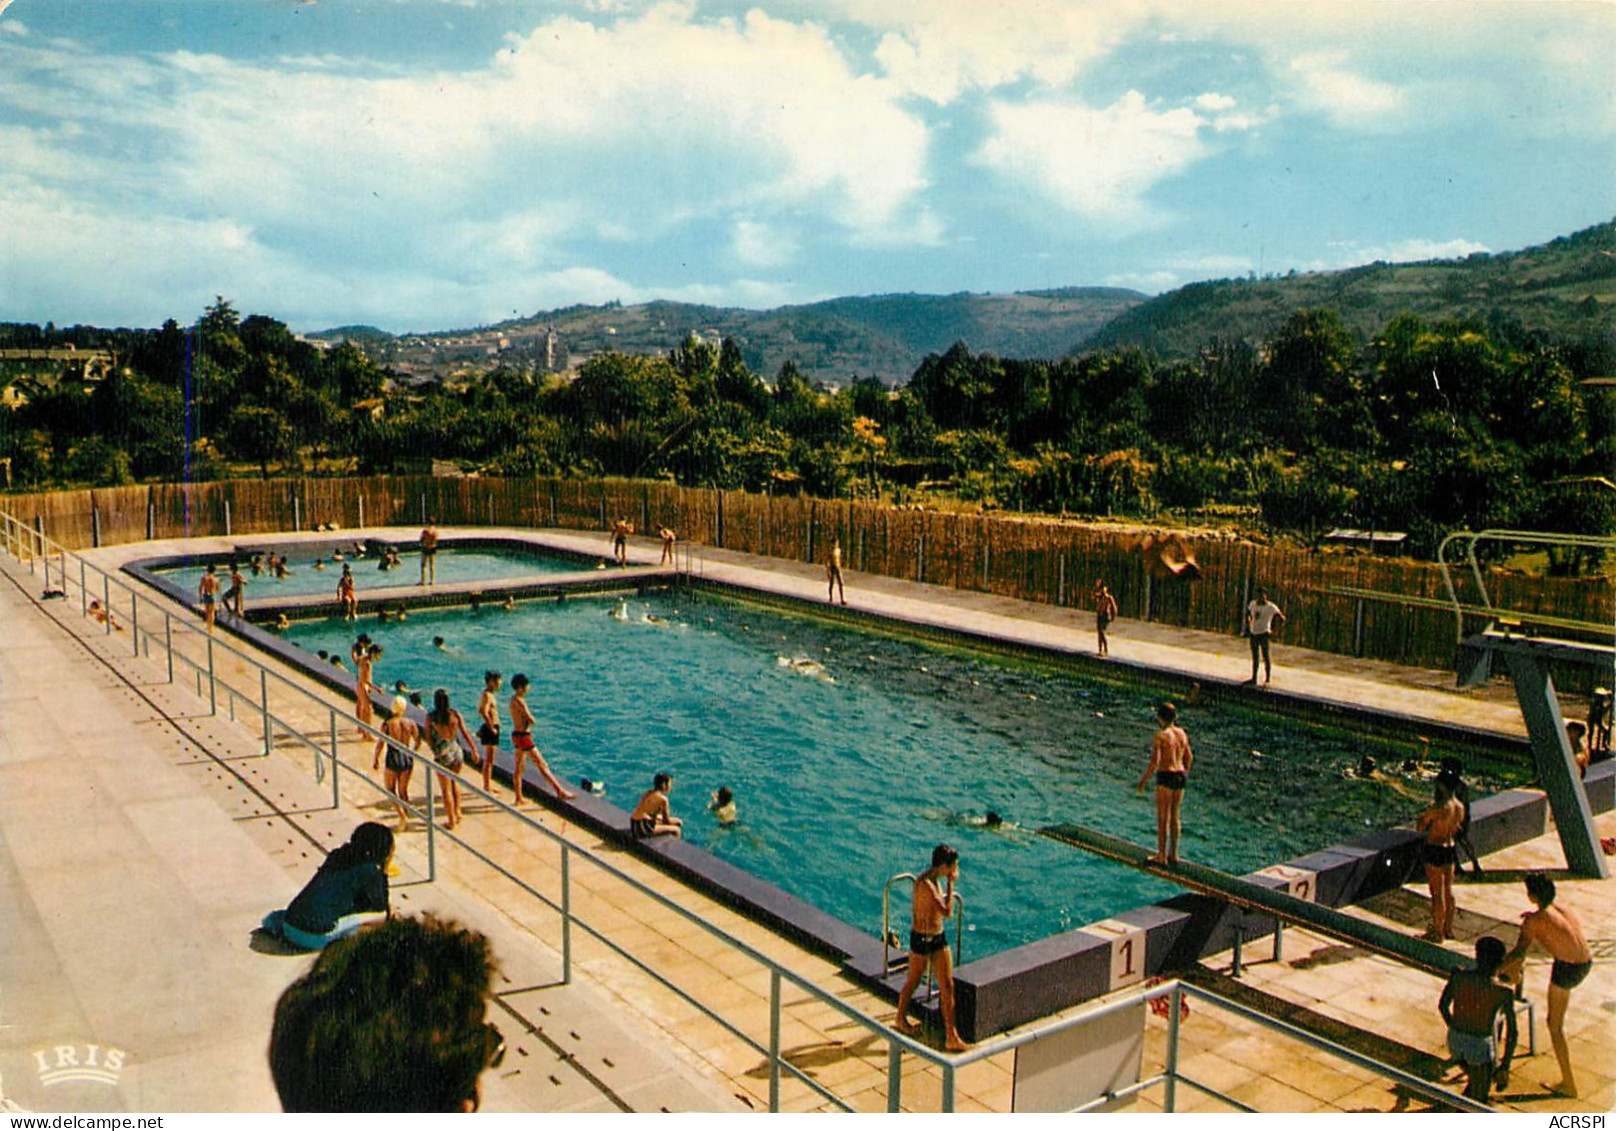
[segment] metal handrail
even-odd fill
[[[435,837],[440,833],[561,915],[563,984],[572,979],[572,926],[577,926],[770,1061],[770,1110],[778,1110],[780,1077],[784,1071],[832,1104],[851,1111],[848,1103],[786,1059],[779,1046],[784,983],[789,983],[888,1044],[888,1111],[899,1111],[902,1055],[905,1051],[941,1069],[943,1111],[954,1111],[957,1070],[1157,998],[1171,998],[1166,1071],[1085,1106],[1097,1106],[1161,1083],[1167,1090],[1167,1111],[1172,1111],[1175,1084],[1183,1083],[1238,1107],[1245,1107],[1177,1071],[1180,1004],[1185,993],[1312,1047],[1347,1060],[1444,1105],[1467,1111],[1492,1111],[1487,1106],[1191,984],[1174,980],[1092,1009],[1012,1035],[989,1038],[963,1054],[941,1053],[869,1016],[615,866],[611,861],[570,841],[463,777],[456,784],[559,845],[561,856],[561,900],[560,905],[450,830],[436,828],[433,779],[446,771],[428,760],[424,806],[402,803],[425,824],[428,880],[436,880]],[[689,921],[770,971],[770,1044],[762,1045],[571,911],[570,862],[577,855],[658,905]],[[176,617],[147,595],[146,604],[163,612],[162,640],[171,683],[176,660],[208,678],[209,703],[216,714],[218,689],[223,688],[230,704],[253,701],[219,676],[216,652],[221,649],[258,672],[266,756],[277,727],[317,754],[330,760],[333,806],[340,805],[340,768],[361,778],[372,788],[392,796],[385,786],[339,756],[337,709],[319,695],[239,649]],[[0,543],[19,561],[47,561],[54,547],[65,589],[67,557],[78,560],[81,615],[88,602],[87,572],[99,574],[111,634],[111,585],[115,585],[131,599],[130,629],[135,656],[159,634],[139,624],[140,592],[6,512],[0,510]],[[270,678],[327,712],[330,751],[270,709],[268,691]],[[197,662],[174,647],[173,630],[176,625],[207,643],[207,664]],[[344,711],[341,722],[411,754],[417,753]],[[963,920],[963,897],[953,893],[961,922],[956,926],[956,949]]]
[[[1477,532],[1459,531],[1447,535],[1438,546],[1437,559],[1449,600],[1456,616],[1456,643],[1464,640],[1464,619],[1467,609],[1495,619],[1503,611],[1495,607],[1489,594],[1475,550],[1478,542],[1493,541],[1550,546],[1616,550],[1616,537],[1566,534],[1554,532],[1528,531],[1504,529],[1485,529]],[[1464,559],[1469,568],[1481,601],[1481,607],[1466,606],[1460,601],[1453,579],[1447,554],[1451,544],[1464,542]],[[1593,625],[1589,625],[1603,631],[1604,625]]]

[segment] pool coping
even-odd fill
[[[1273,917],[1236,909],[1212,897],[1183,893],[967,963],[955,970],[960,1032],[972,1041],[1033,1021],[1197,960],[1274,932]],[[1232,680],[1200,679],[1125,661],[1103,660],[1055,646],[1003,641],[987,633],[917,622],[900,616],[832,608],[740,584],[648,567],[630,567],[483,583],[371,590],[360,606],[373,614],[387,604],[412,608],[460,604],[473,594],[564,600],[569,593],[661,589],[681,584],[830,619],[898,626],[906,633],[1026,655],[1111,678],[1170,685],[1177,682],[1207,699],[1259,702],[1284,714],[1319,713],[1380,731],[1419,731],[1471,744],[1525,752],[1526,742],[1486,730],[1385,710],[1375,711],[1287,691],[1246,688]],[[629,849],[681,881],[842,965],[849,976],[892,995],[900,976],[885,967],[883,941],[700,848],[672,838],[637,839],[629,832],[627,811],[583,791],[570,803],[550,795],[530,779],[523,784],[544,806]],[[1304,877],[1317,902],[1332,907],[1349,905],[1401,885],[1418,869],[1418,838],[1411,828],[1399,826],[1315,850],[1243,877],[1270,886],[1294,888]],[[218,625],[344,696],[352,696],[352,672],[308,663],[306,653],[255,624],[286,610],[302,616],[341,615],[336,600],[316,597],[276,603],[256,602],[245,622],[223,615]],[[1472,806],[1471,841],[1482,855],[1542,834],[1547,829],[1548,807],[1541,792],[1517,789],[1478,799]],[[197,608],[190,593],[152,571],[169,566],[238,560],[245,554],[239,545],[229,552],[155,556],[126,562],[121,568],[188,608]],[[443,548],[524,548],[594,562],[598,557],[536,538],[479,536],[441,539]],[[1595,813],[1616,807],[1616,761],[1591,766],[1585,784]],[[502,750],[494,772],[509,783],[509,756]],[[1118,953],[1144,956],[1118,970]],[[392,697],[376,696],[380,708]]]

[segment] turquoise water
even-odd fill
[[[437,555],[435,576],[438,584],[466,584],[488,581],[501,581],[542,574],[577,572],[591,567],[558,557],[516,549],[465,549],[441,548]],[[286,597],[328,594],[334,596],[344,562],[325,557],[325,569],[314,569],[315,553],[309,550],[304,557],[291,559],[287,577],[278,579],[268,572],[253,577],[244,559],[241,564],[247,583],[246,598],[249,603]],[[378,569],[379,559],[372,555],[361,558],[348,558],[361,598],[366,590],[416,585],[420,578],[420,553],[400,547],[401,567],[386,571]],[[205,566],[185,566],[157,571],[193,594],[205,570]],[[228,565],[219,567],[222,588],[228,585]]]
[[[670,597],[631,601],[626,623],[607,615],[612,601],[585,598],[500,609],[417,611],[404,624],[361,624],[386,649],[377,682],[450,690],[456,707],[473,720],[484,668],[503,672],[502,718],[512,674],[527,672],[538,743],[560,777],[605,780],[611,802],[630,809],[658,769],[673,774],[672,806],[692,841],[858,927],[879,933],[882,883],[896,872],[921,870],[935,842],[947,840],[961,851],[968,961],[1174,894],[1173,886],[1025,831],[1068,820],[1154,844],[1153,794],[1132,789],[1146,762],[1160,690],[1103,682],[705,597],[687,606]],[[1374,739],[1229,706],[1186,703],[1181,714],[1197,756],[1186,801],[1183,855],[1238,874],[1412,818],[1430,792],[1424,781],[1382,783],[1342,777],[1366,753],[1393,767],[1407,757],[1466,752]],[[302,647],[347,653],[353,628],[334,620],[296,624],[284,635]],[[740,826],[722,829],[702,810],[711,791],[728,784],[739,800]],[[1467,755],[1479,793],[1501,788],[1514,770],[1479,766]],[[1013,826],[991,833],[975,823],[991,808]],[[898,895],[894,915],[907,927],[907,899]],[[434,635],[446,637],[449,655],[430,646]]]

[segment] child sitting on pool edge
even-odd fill
[[[659,836],[682,837],[682,819],[672,816],[669,807],[668,794],[671,789],[672,777],[664,771],[655,775],[652,788],[644,793],[630,816],[630,829],[635,839],[647,839]]]

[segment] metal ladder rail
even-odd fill
[[[893,884],[906,880],[912,885],[920,879],[915,874],[906,872],[893,875],[883,884],[882,899],[882,920],[883,970],[890,974],[896,969],[892,957],[892,940],[894,933],[891,927],[890,904],[890,894]],[[953,949],[953,965],[958,968],[962,954],[963,910],[964,902],[962,894],[955,890],[947,915],[955,918],[955,937]],[[926,990],[921,1000],[929,1000],[936,991],[932,969],[928,962],[926,974]],[[903,952],[906,963],[908,952],[906,948]]]

